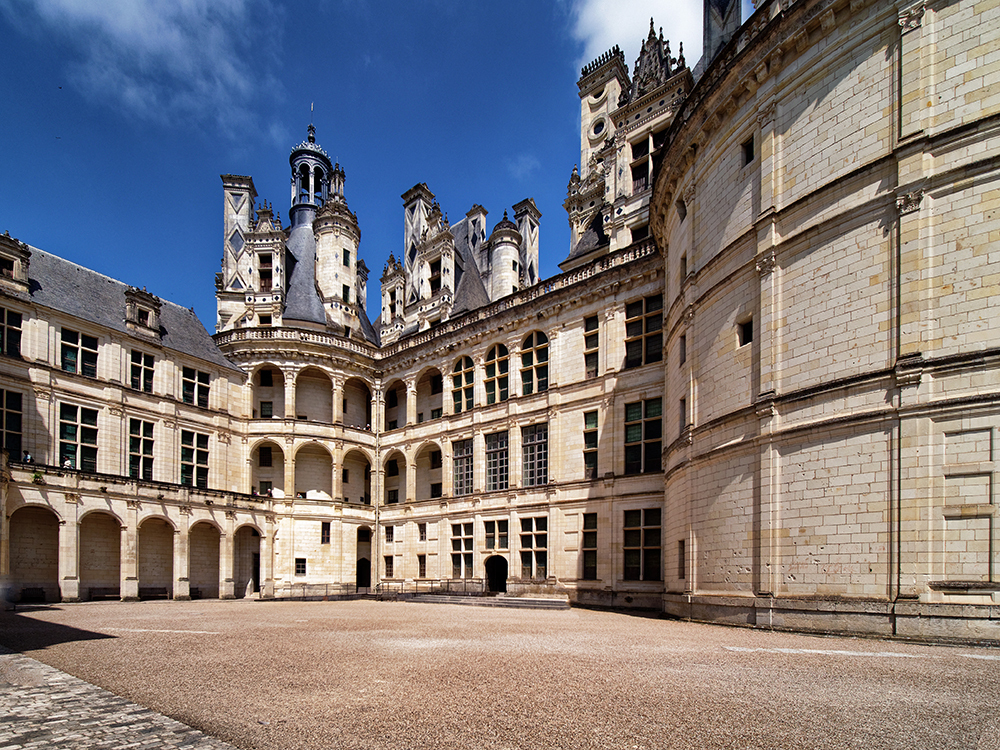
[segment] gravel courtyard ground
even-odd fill
[[[405,603],[205,601],[201,602],[85,603],[0,613],[0,643],[233,744],[246,749],[569,748],[1000,748],[1000,649],[939,647],[863,639],[824,638],[717,627],[588,610],[538,611]]]

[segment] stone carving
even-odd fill
[[[899,215],[904,215],[918,211],[923,194],[923,190],[918,190],[899,195],[896,199],[896,208]]]
[[[922,25],[922,19],[925,9],[925,2],[921,2],[901,10],[898,15],[898,23],[903,34],[916,29]]]
[[[766,277],[771,274],[775,267],[776,263],[776,258],[774,248],[770,248],[756,259],[756,269],[761,278]]]

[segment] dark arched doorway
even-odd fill
[[[507,591],[508,562],[503,556],[495,555],[486,560],[485,565],[485,570],[489,592],[494,593],[503,593]]]
[[[357,553],[356,586],[358,590],[363,589],[371,588],[371,530],[367,527],[360,527],[357,531]]]

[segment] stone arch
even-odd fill
[[[220,593],[220,552],[222,535],[219,526],[213,521],[204,519],[192,524],[189,533],[189,553],[190,559],[189,568],[190,594],[192,599],[205,598],[218,598]]]
[[[119,518],[111,512],[100,510],[93,510],[82,516],[79,523],[79,582],[81,599],[102,599],[121,598],[121,544],[122,524]]]
[[[356,533],[356,585],[357,589],[361,589],[370,588],[372,583],[371,544],[372,528],[367,526],[359,526]]]
[[[332,499],[333,494],[333,458],[329,450],[323,445],[312,440],[297,447],[294,453],[294,463],[295,493],[297,497]]]
[[[295,417],[299,419],[328,424],[333,422],[333,384],[329,374],[317,366],[308,366],[299,371],[295,379]]]
[[[371,504],[371,469],[372,463],[367,453],[357,448],[353,448],[344,455],[341,480],[343,502]]]
[[[345,381],[343,389],[342,417],[344,426],[370,430],[372,422],[372,389],[370,384],[362,378],[352,377]]]
[[[484,574],[487,584],[487,590],[492,593],[503,593],[507,591],[507,580],[509,573],[509,565],[507,559],[501,555],[492,555],[484,561]]]
[[[395,379],[386,386],[384,393],[385,414],[384,419],[384,429],[387,431],[403,427],[407,424],[407,390],[406,383],[401,379]]]
[[[420,446],[414,455],[415,473],[415,495],[414,500],[418,501],[441,497],[443,493],[443,453],[441,448],[435,441],[429,441]]]
[[[417,422],[440,418],[443,414],[444,392],[444,375],[437,367],[427,367],[418,374],[416,385],[416,396]]]
[[[175,526],[167,519],[161,516],[154,515],[143,518],[139,524],[137,537],[138,593],[140,599],[165,598],[173,598],[173,557]]]
[[[251,447],[251,493],[255,492],[263,496],[283,496],[285,483],[285,455],[281,444],[274,440],[264,438]]]
[[[285,418],[285,376],[280,367],[271,363],[263,363],[253,370],[251,377],[253,401],[251,414],[253,418],[265,419],[270,418]]]
[[[236,598],[244,598],[248,593],[255,593],[260,591],[261,572],[261,547],[262,531],[251,523],[243,523],[236,531],[234,535],[234,558],[233,562],[234,582],[234,593]]]
[[[59,530],[60,520],[57,513],[47,506],[28,504],[15,509],[9,517],[9,534],[10,594],[14,601],[25,602],[56,602],[60,600],[59,574]]]
[[[408,501],[407,492],[407,461],[405,455],[400,450],[392,450],[387,456],[383,465],[384,489],[383,504],[386,505]]]

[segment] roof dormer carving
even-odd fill
[[[125,321],[127,329],[132,333],[149,338],[160,340],[161,336],[160,316],[161,300],[144,289],[129,287],[125,290],[126,304],[126,312]]]
[[[26,244],[12,237],[5,231],[0,238],[0,289],[7,291],[28,293],[29,289],[29,278],[28,273],[31,253]]]

